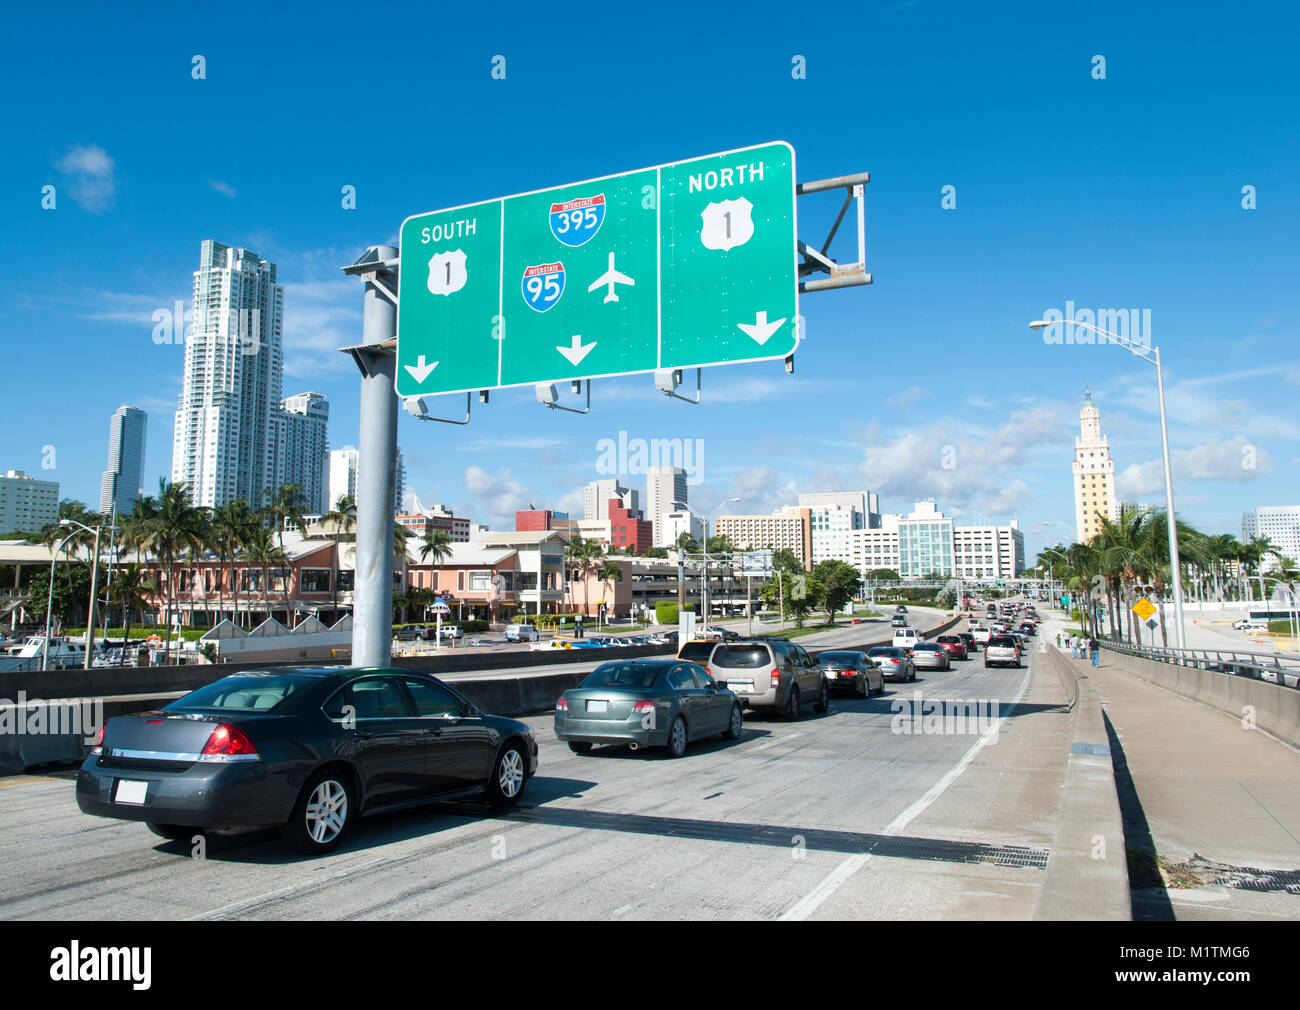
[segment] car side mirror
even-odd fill
[[[714,683],[716,687],[719,691],[727,690],[728,688],[727,681],[723,680],[716,680]]]

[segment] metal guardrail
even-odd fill
[[[1099,639],[1102,649],[1141,658],[1276,683],[1288,687],[1300,689],[1300,656],[1287,653],[1266,653],[1229,650],[1183,649],[1148,646],[1141,646]]]

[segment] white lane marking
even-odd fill
[[[1012,714],[1027,689],[1031,667],[1027,668],[1018,693],[996,723],[987,730],[946,774],[920,798],[909,806],[884,828],[882,835],[894,835],[899,833],[936,800],[964,771],[989,741],[997,738],[1002,722]],[[847,858],[792,907],[779,917],[779,921],[802,921],[814,912],[846,881],[871,859],[870,854],[859,854]]]
[[[745,753],[752,754],[766,749],[781,743],[787,742],[802,736],[802,732],[796,732],[785,736],[773,739],[753,748]]]

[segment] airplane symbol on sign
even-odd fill
[[[603,285],[607,287],[607,292],[602,303],[617,302],[619,298],[615,291],[615,284],[625,284],[634,287],[635,281],[630,277],[617,271],[614,264],[615,255],[612,251],[608,256],[608,270],[588,287],[589,292],[595,291]]]

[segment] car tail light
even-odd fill
[[[99,756],[102,752],[105,732],[105,726],[101,725],[97,732],[90,750],[90,754]]]
[[[656,708],[658,704],[658,698],[652,699],[643,699],[634,703],[631,711],[635,714],[644,713],[652,710]]]
[[[200,756],[200,761],[242,761],[257,760],[259,756],[252,742],[243,731],[230,724],[219,724],[212,732]]]
[[[770,683],[771,687],[779,687],[780,677],[779,670],[773,667],[770,677]]]
[[[561,696],[557,701],[555,707],[556,711],[567,712],[567,702],[565,697]]]

